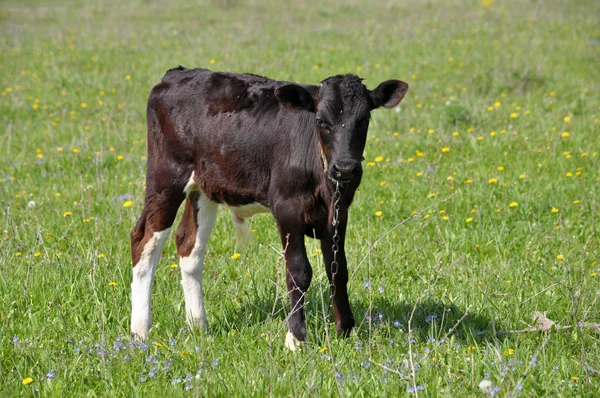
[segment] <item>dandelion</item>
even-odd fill
[[[72,151],[73,153],[78,154],[80,152],[78,148],[73,148]]]
[[[319,352],[320,353],[322,354],[326,352],[327,350],[328,352],[328,347],[324,347],[320,349]]]
[[[380,211],[376,211],[375,214],[376,217],[380,217],[382,216],[382,212]]]
[[[568,172],[564,175],[568,178],[569,178],[573,176],[573,173],[572,172]]]
[[[242,256],[238,253],[236,253],[232,255],[231,258],[231,259],[235,260],[240,258]]]
[[[571,377],[571,380],[574,382],[576,382],[580,379],[576,376],[572,376],[574,377]]]
[[[473,220],[473,218],[471,217],[468,218],[464,221],[467,223],[471,223]]]
[[[131,80],[131,76],[130,75],[126,75],[126,80]]]
[[[512,201],[509,205],[510,208],[516,208],[518,205],[518,203],[513,201],[513,203]]]
[[[384,186],[388,183],[386,181],[382,181],[378,184],[383,187]]]
[[[559,254],[556,256],[557,260],[564,260],[564,256],[563,254]]]
[[[133,202],[129,200],[127,202],[126,200],[123,204],[123,207],[127,208],[132,206],[133,204]]]
[[[477,141],[481,141],[485,138],[482,136],[478,136],[477,139]]]
[[[590,277],[595,277],[598,275],[595,273],[590,273]]]
[[[67,217],[72,215],[72,212],[68,211],[67,211],[65,212],[64,213],[64,217]]]
[[[526,175],[524,174],[520,174],[519,177],[519,179],[525,179],[526,177]]]
[[[552,214],[553,213],[558,213],[559,211],[559,209],[554,207],[551,209]]]
[[[210,59],[209,63],[211,64],[209,65],[213,65],[217,62],[213,59]]]
[[[178,264],[176,263],[174,263],[170,265],[171,266],[169,267],[173,269],[178,267]]]
[[[108,286],[113,287],[117,286],[117,282],[112,281],[108,283]]]
[[[88,105],[84,102],[82,102],[81,105],[82,108],[86,108],[87,106]]]
[[[515,351],[514,349],[510,348],[504,351],[504,353],[505,356],[510,356],[514,355]]]
[[[455,131],[451,134],[455,137],[458,137],[459,136],[459,132],[457,131]]]
[[[493,184],[497,183],[497,179],[495,178],[490,178],[488,181],[488,183]]]
[[[36,252],[35,254],[34,252],[34,257],[38,257],[42,255],[41,254],[40,252]]]
[[[379,162],[378,163],[383,161],[384,160],[383,156],[378,156],[375,158],[375,162]]]
[[[562,132],[561,135],[562,138],[568,138],[570,135],[570,133],[565,131],[566,132]]]
[[[32,383],[33,382],[33,378],[29,377],[28,377],[24,379],[23,378],[22,384],[24,385],[28,385]]]
[[[446,153],[450,152],[450,148],[448,147],[443,147],[442,150],[443,153]]]
[[[158,342],[155,342],[154,345],[156,348],[159,348],[163,346],[164,345]]]
[[[117,157],[117,161],[118,159],[119,161],[124,159],[124,156],[122,155],[118,155]]]
[[[502,166],[498,166],[497,169],[499,171],[504,171],[504,167]]]
[[[563,122],[570,122],[571,118],[569,116],[565,116],[563,120],[565,121]]]
[[[577,205],[581,203],[580,200],[574,200],[573,203],[575,205]]]
[[[519,114],[517,113],[511,113],[510,116],[510,118],[518,118]]]

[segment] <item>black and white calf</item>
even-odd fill
[[[245,219],[259,212],[271,212],[277,223],[286,259],[286,281],[291,303],[286,345],[294,351],[307,337],[304,309],[304,296],[311,282],[312,270],[306,254],[305,235],[319,239],[333,295],[336,329],[346,337],[355,324],[347,293],[348,274],[344,243],[349,208],[363,173],[361,163],[372,109],[382,106],[389,108],[396,106],[405,95],[409,85],[399,80],[387,80],[370,92],[356,75],[332,76],[317,86],[277,81],[250,74],[217,73],[204,69],[188,69],[179,67],[169,71],[150,93],[147,110],[148,146],[146,194],[143,212],[131,234],[133,268],[131,333],[145,339],[151,326],[151,290],[155,269],[181,203],[186,202],[182,221],[176,232],[187,318],[191,325],[207,328],[207,320],[203,302],[202,278],[204,256],[220,203],[229,207],[236,230],[245,230]],[[336,183],[342,184],[339,204],[339,250],[333,270],[333,196]]]

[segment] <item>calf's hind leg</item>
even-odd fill
[[[179,194],[170,194],[169,190],[163,190],[157,193],[150,187],[148,187],[143,211],[137,223],[131,233],[132,259],[133,269],[133,280],[131,286],[131,299],[132,303],[131,322],[131,334],[140,338],[145,339],[152,324],[151,311],[151,293],[154,274],[165,243],[170,233],[178,208],[184,197],[183,193]]]
[[[187,196],[183,217],[176,233],[177,248],[182,276],[182,286],[184,292],[187,322],[191,325],[207,330],[207,320],[203,302],[203,290],[202,286],[203,266],[206,249],[215,221],[218,208],[218,204],[209,200],[199,192],[195,191]]]

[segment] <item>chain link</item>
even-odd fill
[[[332,222],[332,225],[334,229],[334,234],[332,240],[333,244],[332,246],[333,256],[333,260],[331,264],[332,286],[334,296],[335,294],[335,277],[337,273],[339,265],[337,261],[337,254],[339,250],[339,241],[340,239],[338,231],[339,219],[339,211],[340,207],[339,204],[341,197],[340,189],[340,185],[339,181],[335,181],[335,189],[333,206],[334,214]]]

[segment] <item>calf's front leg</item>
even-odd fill
[[[304,309],[305,295],[309,287],[312,277],[312,269],[307,257],[303,234],[294,233],[282,231],[282,242],[285,251],[286,269],[286,283],[290,300],[290,312],[288,316],[289,327],[286,337],[285,345],[292,351],[299,349],[301,342],[307,341],[307,333]]]

